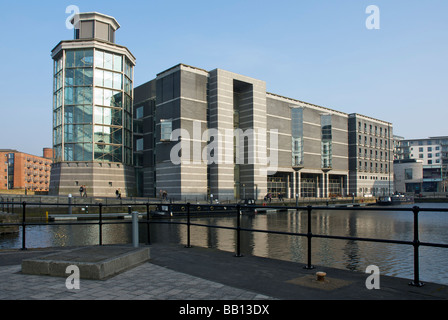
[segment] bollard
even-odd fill
[[[321,282],[325,282],[325,278],[326,274],[325,272],[317,272],[316,275],[317,279],[316,280]]]
[[[139,246],[139,237],[138,218],[138,213],[139,212],[135,211],[133,212],[132,213],[132,230],[133,246],[134,248],[138,248]],[[130,207],[129,208],[130,210]]]
[[[68,214],[72,214],[72,196],[70,193],[68,196]]]

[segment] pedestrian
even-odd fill
[[[163,200],[167,200],[167,191],[164,190],[163,193]]]
[[[121,190],[122,189],[118,188],[118,199],[121,199]]]
[[[85,185],[83,187],[83,197],[87,197],[87,189]]]
[[[84,190],[82,184],[79,189],[80,194],[81,198],[83,196],[83,192]]]
[[[119,192],[118,189],[116,189],[115,193],[117,200],[119,196]]]

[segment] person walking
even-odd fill
[[[79,189],[80,195],[81,198],[83,195],[84,189],[82,184]]]
[[[87,189],[85,185],[83,185],[83,197],[87,197]]]

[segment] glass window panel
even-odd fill
[[[111,122],[111,117],[112,119],[111,113],[112,113],[110,108],[103,108],[103,124],[109,125],[113,124]]]
[[[74,55],[74,51],[70,50],[68,51],[66,51],[66,67],[69,68],[74,67],[75,65],[74,60],[75,62]]]
[[[104,72],[102,71],[103,70],[95,69],[95,85],[98,86],[104,86]]]
[[[112,106],[120,108],[122,107],[122,93],[120,92],[114,91],[112,103]]]
[[[71,106],[66,106],[64,109],[64,123],[67,124],[73,124],[74,120],[73,107]]]
[[[122,124],[122,113],[121,109],[111,109],[112,111],[112,115],[111,124],[113,125],[117,125],[121,126]]]
[[[57,107],[61,107],[62,105],[62,90],[59,90],[57,93],[56,97],[57,99]]]
[[[107,69],[112,70],[113,68],[113,55],[105,52],[104,55],[104,68]]]
[[[84,85],[89,86],[93,84],[93,69],[91,68],[84,68]]]
[[[84,121],[84,109],[82,105],[76,105],[78,106],[74,106],[74,123],[83,123]]]
[[[113,76],[113,88],[119,90],[123,89],[122,88],[122,75],[118,73],[114,73]]]
[[[83,62],[84,56],[84,51],[82,50],[76,50],[75,53],[75,67],[83,67],[84,65],[84,60]]]
[[[113,153],[113,157],[112,161],[115,162],[122,162],[122,147],[116,147],[115,149],[114,147]]]
[[[143,117],[143,112],[144,110],[142,105],[140,108],[139,106],[136,110],[135,118],[138,119],[144,118]]]
[[[112,91],[110,90],[104,90],[104,103],[102,103],[106,106],[112,106],[111,101],[112,95]]]
[[[64,160],[67,161],[74,161],[73,152],[73,145],[71,144],[66,144],[64,148]]]
[[[104,104],[103,99],[104,101],[104,90],[100,88],[95,88],[95,104],[98,105],[102,105]]]
[[[122,71],[122,57],[119,55],[114,55],[114,68],[113,70],[120,72]]]
[[[95,107],[94,112],[94,122],[98,124],[102,124],[103,122],[103,108],[101,107]]]
[[[84,56],[83,60],[84,66],[88,67],[92,67],[93,65],[93,50],[85,50],[84,52]]]
[[[104,54],[103,52],[99,50],[95,50],[95,67],[103,68],[104,66]]]
[[[65,90],[65,105],[68,105],[73,104],[74,99],[73,96],[73,87],[66,87]]]
[[[84,104],[92,104],[93,102],[93,91],[92,87],[84,87],[83,90],[84,100]]]
[[[113,74],[112,72],[104,71],[104,87],[111,88],[113,87]]]
[[[74,84],[74,70],[72,69],[66,69],[65,74],[65,85],[68,86],[73,86]]]
[[[122,129],[114,129],[114,131],[112,135],[112,140],[111,142],[115,144],[122,144]]]
[[[136,151],[142,151],[143,149],[143,138],[139,139],[137,139],[136,142]]]
[[[172,121],[170,120],[163,120],[162,118],[160,128],[161,126],[161,140],[164,141],[169,141],[171,140],[172,126]]]
[[[74,125],[67,125],[67,123],[64,127],[64,141],[67,143],[74,142]]]
[[[74,69],[74,82],[76,86],[80,86],[84,85],[84,82],[83,69],[77,68],[78,69]]]

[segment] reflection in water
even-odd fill
[[[364,272],[368,265],[377,265],[380,269],[381,274],[413,279],[413,246],[337,239],[312,238],[312,264]],[[341,211],[327,211],[313,212],[311,221],[313,234],[413,241],[413,216],[411,212]],[[241,231],[241,254],[252,255],[296,262],[307,264],[307,237],[293,236]],[[26,248],[64,246],[98,245],[99,240],[99,227],[95,225],[47,225],[27,227]],[[272,213],[254,216],[242,216],[241,223],[242,228],[301,233],[307,233],[307,213],[293,211]],[[427,247],[420,247],[420,280],[448,284],[448,249]],[[191,246],[215,248],[234,253],[236,242],[236,231],[227,229],[191,226]],[[420,217],[420,242],[448,243],[448,224],[447,213],[437,212],[421,212]],[[151,242],[187,244],[187,226],[177,224],[155,224],[150,225]],[[131,225],[107,224],[103,226],[103,244],[132,243]],[[236,217],[211,217],[209,218],[192,218],[192,222],[200,224],[208,224],[221,227],[236,227]],[[0,249],[9,248],[21,248],[21,233],[13,235],[0,236]],[[140,242],[147,242],[146,225],[140,225]],[[447,207],[447,204],[428,204],[427,207]]]

